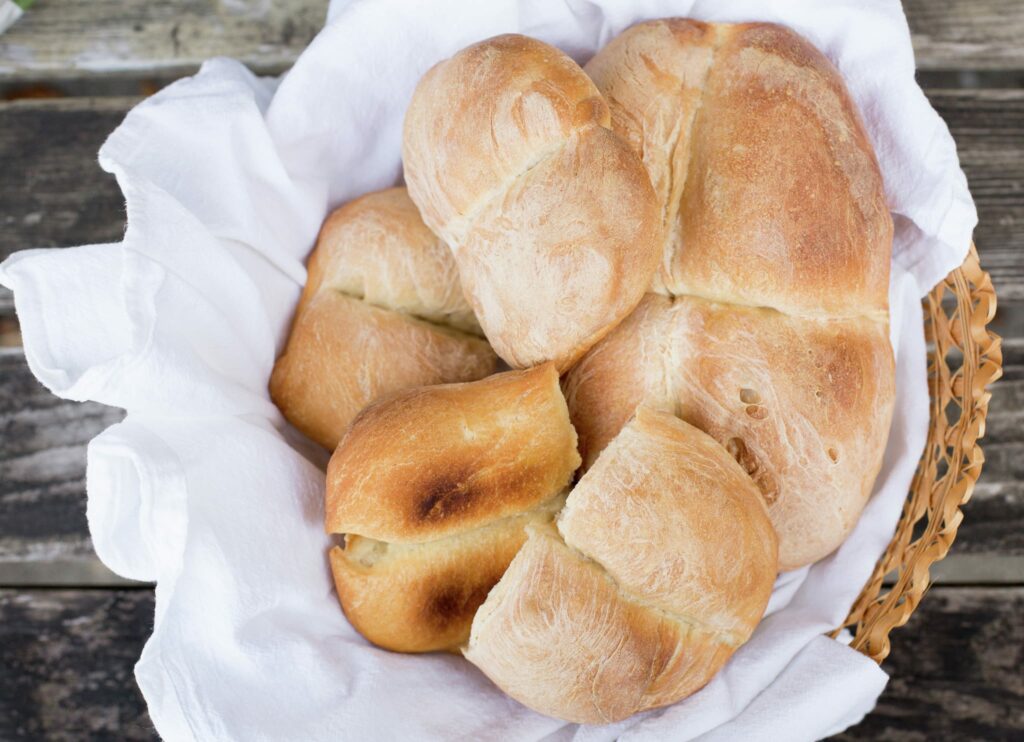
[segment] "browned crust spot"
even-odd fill
[[[467,481],[470,477],[443,474],[426,483],[424,490],[424,496],[415,503],[415,520],[422,522],[437,522],[466,511],[481,494]]]
[[[503,572],[487,575],[471,584],[465,584],[454,581],[446,585],[442,584],[424,601],[422,617],[425,623],[440,633],[445,632],[454,626],[465,624],[467,626],[494,586],[501,579]]]

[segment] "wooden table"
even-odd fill
[[[994,390],[984,448],[988,461],[951,555],[934,569],[935,584],[907,627],[897,631],[886,669],[893,677],[875,712],[842,739],[1024,739],[1024,268],[1024,3],[1019,0],[909,0],[906,4],[924,88],[955,136],[981,219],[975,236],[983,265],[991,272],[1001,301],[995,329],[1004,337],[1005,375]],[[131,671],[152,625],[152,586],[119,580],[96,561],[87,532],[84,511],[85,443],[122,416],[120,410],[59,400],[46,392],[27,371],[10,293],[0,288],[0,739],[155,738]],[[0,259],[21,248],[119,241],[124,227],[123,200],[115,182],[96,166],[97,148],[133,104],[172,79],[193,72],[203,59],[222,54],[240,59],[260,73],[275,74],[287,68],[321,26],[327,0],[300,0],[272,3],[261,0],[42,0],[0,40]]]

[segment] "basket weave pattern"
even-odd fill
[[[928,379],[931,405],[929,437],[894,536],[843,624],[854,632],[851,646],[880,663],[890,652],[889,632],[907,622],[929,586],[929,567],[946,556],[962,518],[960,507],[970,499],[985,460],[978,440],[984,435],[985,421],[991,394],[986,388],[1002,374],[1001,339],[986,328],[995,315],[996,297],[989,275],[982,270],[973,244],[965,261],[929,294],[924,303],[926,340],[929,344]],[[886,576],[892,579],[883,587]]]

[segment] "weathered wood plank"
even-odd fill
[[[153,3],[146,0],[50,0],[38,4],[0,40],[0,81],[60,80],[132,72],[139,74],[189,74],[205,59],[215,56],[234,56],[261,72],[276,73],[290,66],[323,24],[328,0],[294,0],[272,3],[267,0],[179,0],[173,3]],[[1024,11],[1018,0],[953,0],[939,4],[929,0],[906,0],[905,5],[919,67],[926,70],[970,69],[974,70],[1024,69],[1024,49],[1018,41],[1024,33]]]
[[[119,240],[124,230],[124,199],[114,178],[98,168],[97,154],[104,140],[120,123],[129,109],[141,99],[117,97],[25,100],[0,104],[0,159],[4,164],[0,176],[0,255],[29,247],[60,246]]]
[[[1024,30],[1024,5],[1018,0],[957,0],[942,2],[931,0],[903,0],[919,68],[928,69],[1024,69],[1024,49],[1019,41]]]
[[[133,667],[153,626],[153,591],[139,590],[18,591],[0,590],[0,740],[27,739],[71,742],[86,739],[157,740],[133,675]]]
[[[97,153],[102,143],[138,99],[97,98],[93,99],[29,100],[0,104],[0,219],[0,260],[20,249],[118,241],[124,230],[124,199],[114,178],[98,168]],[[11,293],[0,287],[0,316],[12,314],[13,308]]]
[[[49,0],[39,3],[0,39],[0,78],[8,81],[69,78],[133,70],[143,76],[154,71],[179,75],[192,73],[203,60],[217,56],[235,57],[261,73],[277,73],[289,67],[324,24],[328,0],[289,0],[283,3],[266,0],[180,0],[154,3],[147,0]]]
[[[132,740],[155,739],[131,670],[151,629],[153,606],[150,590],[4,590],[0,592],[0,738],[71,740],[100,736]],[[941,739],[974,740],[1019,739],[1024,732],[1024,630],[1024,588],[942,588],[932,589],[907,626],[893,633],[893,650],[884,667],[893,677],[875,712],[838,739],[907,740]]]
[[[934,588],[925,597],[908,624],[892,634],[892,653],[883,665],[892,678],[875,711],[858,726],[833,739],[886,741],[905,740],[946,740],[990,742],[997,740],[1019,740],[1024,738],[1024,626],[1024,588]]]
[[[123,200],[114,180],[99,169],[95,156],[101,142],[119,123],[136,98],[102,99],[29,100],[0,104],[0,160],[10,164],[0,174],[0,258],[23,248],[118,240],[124,229]],[[975,237],[985,267],[991,272],[1002,299],[1024,299],[1024,181],[1024,90],[933,90],[928,92],[939,113],[945,118],[958,143],[961,159],[979,209],[980,221]],[[0,313],[11,308],[9,297],[0,297]]]
[[[999,296],[1005,300],[1024,299],[1024,152],[1024,90],[928,90],[928,95],[933,105],[946,121],[957,144],[960,158],[979,212],[979,224],[974,234],[983,265],[992,275]]]
[[[52,395],[31,376],[20,349],[2,349],[0,353],[0,475],[0,585],[3,581],[4,565],[10,563],[64,561],[91,561],[95,559],[85,521],[85,446],[90,439],[124,416],[120,410],[93,403],[79,404],[62,400]]]

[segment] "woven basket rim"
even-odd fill
[[[971,498],[985,458],[979,441],[983,436],[991,393],[987,387],[1002,375],[1001,339],[987,328],[996,312],[996,296],[989,274],[982,269],[973,241],[962,265],[950,274],[923,299],[928,350],[928,379],[930,399],[929,435],[894,536],[852,607],[846,620],[832,635],[848,627],[854,633],[850,646],[880,663],[890,653],[890,631],[906,624],[930,585],[930,567],[947,555],[963,517],[960,508]]]

